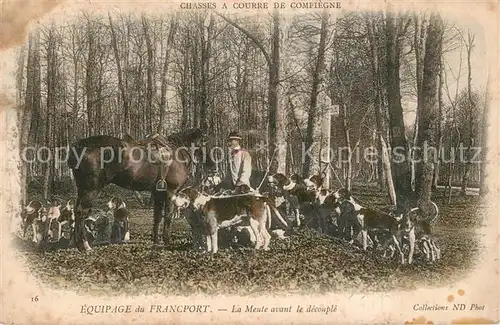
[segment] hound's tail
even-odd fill
[[[429,221],[430,223],[434,222],[437,218],[439,214],[439,209],[437,205],[435,205],[437,204],[431,201],[431,204],[434,206],[435,210],[435,214],[430,217]]]
[[[272,220],[271,219],[271,210],[268,204],[265,204],[266,209],[267,213],[267,217],[266,224],[267,222],[266,228],[269,230],[270,229]]]
[[[424,218],[424,219],[427,223],[432,224],[437,218],[439,214],[439,209],[435,202],[429,202],[431,203],[435,210],[435,212],[433,213],[426,214],[426,215]],[[410,212],[421,210],[421,208],[419,207],[415,207],[410,210]]]
[[[288,227],[288,225],[287,223],[281,215],[281,214],[278,210],[274,205],[271,200],[265,200],[266,204],[266,208],[268,212],[269,218],[269,226],[267,227],[270,227],[271,221],[271,210],[273,211],[280,222],[286,227]]]

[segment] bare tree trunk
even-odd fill
[[[177,30],[178,24],[177,18],[172,18],[167,39],[166,46],[163,68],[161,75],[161,95],[160,102],[159,123],[157,128],[157,132],[161,134],[164,132],[164,120],[167,109],[167,102],[166,98],[167,86],[167,79],[168,71],[171,49],[174,39]]]
[[[54,26],[51,26],[48,32],[47,59],[47,67],[46,76],[47,86],[46,115],[45,144],[46,147],[52,149],[54,145],[53,140],[55,129],[54,124],[55,118],[56,82],[57,66],[56,68],[57,61],[56,42],[54,32]],[[46,159],[46,163],[44,176],[43,193],[44,200],[48,200],[52,190],[52,179],[54,176],[54,159],[51,158],[49,153],[48,159]]]
[[[474,47],[474,37],[469,31],[468,36],[468,40],[466,44],[467,52],[468,78],[467,92],[468,100],[468,112],[469,130],[468,147],[466,151],[464,156],[465,162],[464,170],[462,178],[461,191],[461,195],[466,195],[466,191],[470,175],[470,168],[471,164],[470,157],[469,158],[471,149],[474,144],[474,132],[473,134],[475,116],[473,116],[472,89],[471,61],[472,51]]]
[[[395,189],[394,184],[391,177],[392,174],[390,158],[390,155],[388,151],[387,145],[382,135],[380,133],[379,138],[380,143],[381,141],[381,157],[382,163],[384,170],[384,174],[387,175],[387,189],[391,202],[392,206],[397,204],[397,198]]]
[[[397,201],[393,180],[389,155],[386,144],[384,140],[384,135],[387,132],[384,125],[381,112],[382,100],[382,94],[381,75],[379,59],[378,46],[375,36],[375,25],[373,20],[369,19],[367,23],[367,28],[370,47],[372,54],[372,64],[373,84],[375,91],[375,114],[377,130],[377,151],[382,154],[377,158],[379,173],[380,173],[378,181],[380,190],[384,190],[384,186],[386,183],[389,196],[391,199],[391,204],[396,205]]]
[[[438,78],[441,58],[442,40],[444,29],[444,25],[442,19],[438,14],[432,13],[430,17],[427,39],[426,40],[422,88],[422,105],[420,115],[421,118],[419,128],[421,131],[419,138],[419,147],[422,148],[425,142],[431,147],[435,148],[438,141],[437,134],[439,119],[439,114],[438,91],[439,87]],[[424,156],[420,150],[417,157],[422,161],[421,164],[422,173],[420,182],[421,186],[418,194],[419,206],[424,209],[430,205],[434,163],[432,155]]]
[[[111,40],[117,67],[118,84],[120,92],[124,111],[125,129],[125,133],[130,133],[130,115],[128,101],[127,99],[125,85],[124,86],[122,71],[120,58],[115,31],[110,13],[108,13],[108,17],[110,26],[111,34]]]
[[[73,80],[74,84],[73,94],[72,115],[72,119],[70,123],[71,125],[75,126],[77,125],[78,111],[79,110],[78,103],[78,84],[79,86],[78,77],[79,75],[78,66],[79,59],[74,52],[73,56],[74,78]],[[72,142],[76,140],[76,130],[68,124],[68,128],[69,138],[68,142]]]
[[[488,172],[487,154],[489,149],[488,146],[488,137],[489,115],[490,108],[489,99],[490,74],[488,70],[488,76],[486,88],[486,92],[484,101],[484,105],[482,123],[482,128],[481,151],[480,176],[480,188],[479,195],[482,196],[488,194],[488,186],[486,180]]]
[[[432,186],[432,190],[436,190],[437,188],[440,175],[439,173],[441,164],[441,156],[443,137],[442,133],[443,109],[442,110],[443,102],[442,98],[443,84],[443,71],[444,67],[442,57],[440,61],[439,75],[438,98],[438,109],[439,119],[437,133],[437,159],[435,163],[434,169]]]
[[[33,46],[34,46],[32,60],[32,92],[30,95],[31,99],[31,112],[32,116],[29,122],[30,122],[28,139],[28,143],[32,145],[39,145],[39,130],[41,118],[41,73],[40,50],[40,39],[39,30],[36,30],[34,35]],[[30,82],[31,78],[28,78],[28,82]]]
[[[351,191],[352,169],[352,148],[350,134],[350,127],[348,123],[347,108],[346,104],[342,102],[341,107],[341,115],[343,130],[344,139],[346,146],[348,150],[347,155],[345,175],[345,188],[349,191]]]
[[[213,38],[214,26],[214,20],[212,14],[209,14],[209,23],[206,29],[206,34],[205,31],[205,27],[202,20],[201,23],[201,65],[200,69],[201,75],[200,114],[200,128],[205,131],[207,130],[208,126],[208,110],[209,102],[208,83],[210,67],[211,45],[211,39]]]
[[[94,116],[95,112],[95,105],[96,99],[94,82],[96,73],[96,65],[97,47],[96,43],[95,30],[92,23],[88,17],[87,26],[87,49],[88,55],[86,65],[86,77],[85,81],[86,103],[88,130],[89,135],[93,135],[95,132],[95,124],[94,126],[95,118]]]
[[[153,106],[154,86],[153,81],[155,66],[154,51],[153,44],[151,39],[150,30],[146,17],[143,14],[142,19],[143,30],[144,34],[146,43],[147,55],[147,76],[146,97],[145,116],[149,116],[148,117],[146,125],[148,134],[152,134],[152,124],[153,120],[152,116],[153,110]]]
[[[413,146],[416,146],[418,142],[420,117],[421,108],[423,104],[422,90],[424,57],[425,53],[426,25],[425,18],[420,19],[416,13],[414,16],[415,27],[414,38],[414,44],[416,60],[416,74],[417,96],[417,106],[415,122],[414,133]],[[411,154],[413,159],[411,163],[412,173],[412,184],[414,184],[416,193],[420,192],[421,182],[420,184],[422,170],[418,168],[417,164],[415,164],[415,150],[412,150]]]
[[[271,62],[269,69],[269,77],[268,94],[269,110],[268,112],[270,152],[277,151],[275,156],[276,164],[271,163],[270,171],[285,173],[286,167],[286,143],[283,119],[284,115],[282,111],[284,107],[279,107],[279,99],[278,88],[279,84],[280,60],[280,18],[279,13],[276,9],[273,14],[273,30],[272,39]],[[277,147],[281,144],[281,148]]]
[[[26,75],[26,90],[24,104],[18,112],[18,126],[20,131],[19,142],[21,151],[26,148],[28,144],[30,127],[28,127],[31,122],[33,109],[34,81],[34,74],[35,69],[34,64],[34,56],[38,55],[38,45],[37,34],[31,34],[29,37],[27,60],[26,66],[27,70]],[[23,206],[27,204],[27,192],[28,184],[27,180],[28,169],[27,162],[22,162],[20,170],[21,203]],[[24,56],[25,48],[23,47],[19,60],[18,75],[18,90],[20,91],[23,85],[24,67]],[[21,103],[22,94],[19,92],[19,103]]]
[[[317,114],[317,102],[319,90],[319,86],[321,85],[323,72],[325,65],[325,55],[327,32],[327,27],[329,16],[325,10],[321,17],[320,38],[318,48],[317,57],[312,76],[312,84],[310,98],[310,103],[308,113],[305,147],[308,148],[313,145]],[[311,157],[306,154],[302,172],[304,176],[311,174],[312,164]]]
[[[389,129],[391,141],[393,179],[396,191],[398,208],[403,209],[408,205],[413,196],[411,185],[411,173],[408,161],[408,152],[401,101],[400,80],[400,56],[401,46],[400,35],[402,28],[402,19],[398,18],[396,22],[392,13],[388,13],[386,23],[386,54],[387,76],[387,94],[389,117]]]

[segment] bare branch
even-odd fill
[[[265,58],[269,68],[273,67],[272,66],[272,62],[269,54],[260,40],[257,39],[257,38],[244,28],[229,18],[217,12],[215,13],[222,18],[227,22],[237,29],[254,42],[254,43],[261,51]]]

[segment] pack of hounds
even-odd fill
[[[24,208],[21,214],[22,222],[22,229],[23,237],[26,238],[28,229],[31,228],[32,241],[40,245],[50,243],[56,243],[62,246],[74,246],[74,236],[73,236],[75,217],[74,207],[75,203],[72,199],[68,200],[64,206],[59,198],[53,198],[44,205],[41,200],[32,200]],[[125,242],[130,239],[129,224],[129,213],[123,200],[117,197],[114,197],[106,204],[107,210],[93,209],[85,221],[85,228],[89,239],[94,245]]]
[[[217,229],[225,228],[236,234],[246,232],[250,238],[250,244],[257,249],[269,249],[269,242],[272,236],[282,239],[294,233],[294,228],[314,228],[321,233],[338,237],[353,246],[379,253],[386,258],[398,258],[402,264],[413,264],[415,252],[426,261],[435,262],[441,258],[441,253],[431,233],[432,225],[438,216],[439,210],[436,204],[431,202],[433,211],[424,213],[420,208],[414,207],[403,213],[397,213],[393,206],[381,210],[364,206],[345,189],[329,190],[323,188],[323,175],[313,175],[305,179],[296,174],[289,177],[279,173],[267,176],[264,182],[255,190],[246,185],[239,186],[229,193],[221,188],[222,181],[219,175],[213,174],[206,177],[199,189],[185,188],[172,197],[176,206],[185,211],[185,215],[193,230],[193,244],[196,249],[206,240],[206,250],[217,252]]]
[[[258,249],[268,250],[271,239],[275,237],[279,240],[290,239],[297,228],[313,228],[321,233],[337,237],[356,248],[374,252],[387,259],[397,258],[402,264],[412,264],[417,256],[428,262],[435,262],[441,258],[441,253],[431,233],[431,226],[437,217],[439,211],[436,204],[432,203],[434,211],[429,214],[416,207],[399,214],[393,208],[377,209],[365,206],[346,189],[330,190],[323,188],[323,176],[315,175],[305,179],[296,174],[289,177],[279,173],[267,176],[256,190],[247,185],[241,185],[230,191],[223,189],[221,176],[214,173],[207,176],[199,186],[184,188],[171,197],[177,216],[184,216],[191,227],[193,249],[216,253],[218,249],[220,236],[228,239],[231,245],[248,246]],[[34,242],[59,241],[67,238],[71,245],[74,218],[74,201],[68,200],[63,208],[58,199],[49,202],[47,208],[38,200],[31,201],[23,211],[23,231],[26,238],[26,231],[31,225]],[[122,243],[130,240],[129,213],[123,200],[114,196],[107,204],[108,211],[96,210],[85,220],[87,235],[95,246],[101,243]]]

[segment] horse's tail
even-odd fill
[[[70,169],[74,169],[77,167],[79,158],[77,157],[81,157],[82,148],[76,144],[69,147],[68,159],[67,162],[68,166]]]

